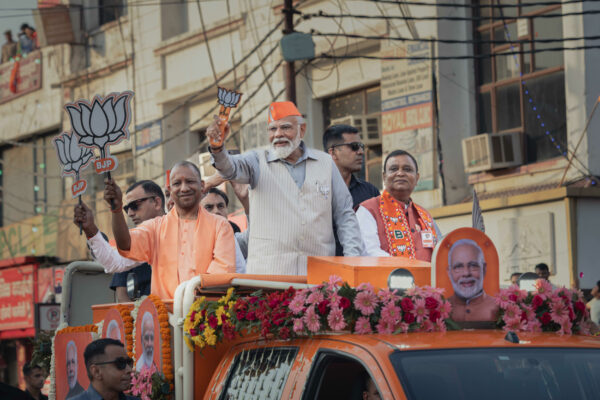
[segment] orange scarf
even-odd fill
[[[410,226],[405,214],[405,204],[393,198],[385,189],[381,195],[379,208],[385,227],[386,236],[388,243],[389,251],[392,256],[401,256],[415,259],[415,248],[411,232]],[[419,221],[417,221],[422,230],[430,230],[437,242],[437,236],[433,225],[433,221],[428,212],[413,202],[413,204],[419,215]]]

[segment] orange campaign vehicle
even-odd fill
[[[600,343],[580,291],[555,287],[543,279],[521,279],[521,284],[500,289],[498,255],[494,244],[483,232],[472,228],[461,228],[451,232],[436,244],[432,264],[403,257],[308,257],[307,276],[231,274],[201,274],[178,284],[172,299],[159,298],[155,293],[131,303],[114,304],[104,267],[92,262],[73,262],[64,272],[60,326],[54,339],[50,399],[64,400],[89,385],[82,356],[86,344],[99,337],[120,337],[135,364],[130,395],[151,399],[298,399],[446,399],[597,399],[600,392]],[[228,119],[229,109],[238,104],[240,93],[219,89],[220,121]]]

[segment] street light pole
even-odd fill
[[[286,91],[286,96],[287,100],[296,103],[295,67],[293,61],[286,61],[284,68]],[[294,16],[293,4],[293,0],[284,0],[284,5],[283,12],[285,15],[285,28],[283,32],[285,36],[286,35],[292,33],[294,31],[293,14]]]

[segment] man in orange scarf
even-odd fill
[[[441,233],[429,212],[411,200],[411,195],[418,182],[419,176],[417,162],[411,154],[403,150],[395,150],[385,158],[383,175],[384,189],[382,195],[363,202],[356,212],[365,248],[365,254],[369,256],[398,256],[430,262],[435,245],[441,237]]]
[[[112,220],[113,231],[119,254],[133,260],[148,262],[152,267],[152,277],[151,292],[164,299],[172,299],[176,288],[182,282],[202,273],[235,273],[235,248],[233,231],[227,220],[209,213],[199,206],[203,185],[198,167],[191,162],[183,161],[178,163],[171,169],[170,182],[170,193],[175,205],[167,215],[155,218],[144,222],[129,231],[122,210],[122,192],[113,180],[106,180],[104,198],[109,204],[113,201]]]

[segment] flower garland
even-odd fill
[[[166,380],[172,384],[174,378],[172,361],[172,352],[170,344],[171,342],[171,334],[169,322],[168,310],[158,295],[150,294],[148,297],[154,304],[157,310],[160,329],[162,362],[162,371]]]
[[[129,357],[134,358],[133,345],[133,337],[132,335],[134,327],[134,321],[130,311],[129,307],[124,305],[118,305],[116,307],[120,314],[124,325],[124,330],[126,345],[126,350]]]
[[[134,321],[133,325],[132,334],[132,340],[133,346],[132,351],[135,356],[136,353],[136,340],[135,342],[136,334],[136,326],[135,321],[137,320],[137,316],[139,312],[139,306],[140,308],[142,302],[146,299],[147,296],[143,296],[134,302],[134,306],[130,313],[130,314]],[[136,356],[132,357],[135,361],[135,357]]]
[[[89,325],[75,326],[68,326],[63,328],[59,330],[57,330],[56,335],[70,333],[87,332],[98,333],[98,326],[95,324],[87,324]]]
[[[427,287],[409,289],[401,296],[390,290],[379,290],[376,294],[371,284],[362,284],[357,288],[353,288],[336,276],[331,276],[328,282],[308,289],[296,290],[275,291],[265,295],[260,290],[247,297],[237,297],[231,287],[219,301],[207,301],[205,297],[198,298],[192,305],[184,321],[185,341],[192,352],[196,346],[201,349],[208,345],[213,346],[222,341],[234,339],[237,334],[257,332],[264,338],[288,339],[302,335],[309,335],[329,331],[347,331],[359,334],[379,333],[392,334],[413,331],[446,331],[451,309],[450,303],[442,297],[442,289]]]
[[[576,333],[589,335],[592,325],[581,291],[574,291],[564,288],[555,288],[546,280],[540,279],[535,282],[535,291],[528,293],[517,286],[513,285],[507,289],[503,289],[495,296],[495,300],[499,307],[497,326],[509,331],[543,332],[542,331],[556,332],[561,335]]]
[[[231,287],[223,297],[217,301],[207,301],[205,297],[201,297],[195,300],[190,309],[184,321],[185,342],[189,349],[194,352],[194,346],[202,348],[208,345],[214,346],[225,338],[229,340],[234,339],[237,326],[234,314],[232,313],[235,302],[238,298],[233,295],[233,287]]]

